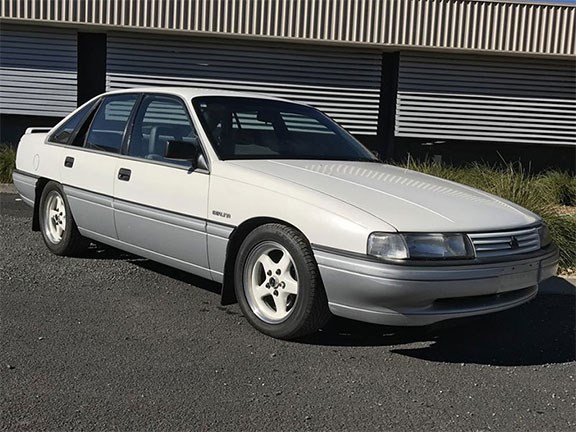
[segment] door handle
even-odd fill
[[[121,168],[120,169],[118,173],[118,179],[124,181],[129,181],[130,179],[131,173],[131,169]]]
[[[64,165],[64,166],[68,168],[72,168],[75,160],[73,157],[68,156],[65,158]]]

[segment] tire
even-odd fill
[[[318,268],[307,240],[299,231],[281,224],[271,223],[256,228],[245,238],[239,250],[235,264],[234,277],[236,295],[242,312],[253,327],[265,334],[280,339],[295,339],[312,333],[324,326],[330,317],[327,299]]]
[[[40,224],[40,228],[44,242],[50,251],[56,255],[65,256],[77,256],[86,249],[89,244],[88,240],[82,237],[72,216],[68,202],[60,185],[54,182],[48,182],[44,188],[41,195],[39,211]]]

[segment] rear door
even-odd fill
[[[74,139],[81,146],[67,146],[62,153],[62,183],[75,220],[81,233],[88,237],[106,242],[106,239],[117,239],[112,206],[113,200],[114,179],[116,175],[118,160],[130,116],[138,98],[138,93],[106,96],[97,109],[93,111]]]
[[[209,180],[209,171],[193,167],[191,162],[171,160],[164,158],[167,140],[189,141],[192,146],[197,136],[184,102],[179,97],[163,95],[148,95],[143,98],[135,117],[127,151],[114,177],[114,214],[119,240],[130,246],[130,251],[205,277],[210,278],[207,250],[206,226]]]

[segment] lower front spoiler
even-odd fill
[[[556,275],[558,260],[558,249],[554,245],[529,258],[500,263],[465,265],[412,266],[390,264],[318,250],[314,250],[326,291],[331,312],[338,316],[377,324],[403,326],[423,326],[450,319],[469,317],[502,311],[523,304],[536,296],[539,282]]]
[[[489,295],[484,299],[478,301],[483,304],[469,307],[455,308],[441,310],[437,303],[427,310],[395,310],[380,307],[376,310],[366,309],[334,303],[329,303],[330,311],[335,315],[347,318],[371,323],[395,326],[423,326],[451,319],[462,318],[498,312],[518,306],[534,298],[538,291],[538,285],[514,292],[515,296],[506,298],[506,295]]]

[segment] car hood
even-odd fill
[[[287,160],[244,160],[228,162],[237,166],[274,177],[327,195],[361,209],[403,232],[468,232],[487,231],[514,228],[536,223],[540,221],[538,216],[510,202],[487,193],[456,183],[413,171],[379,163]]]

